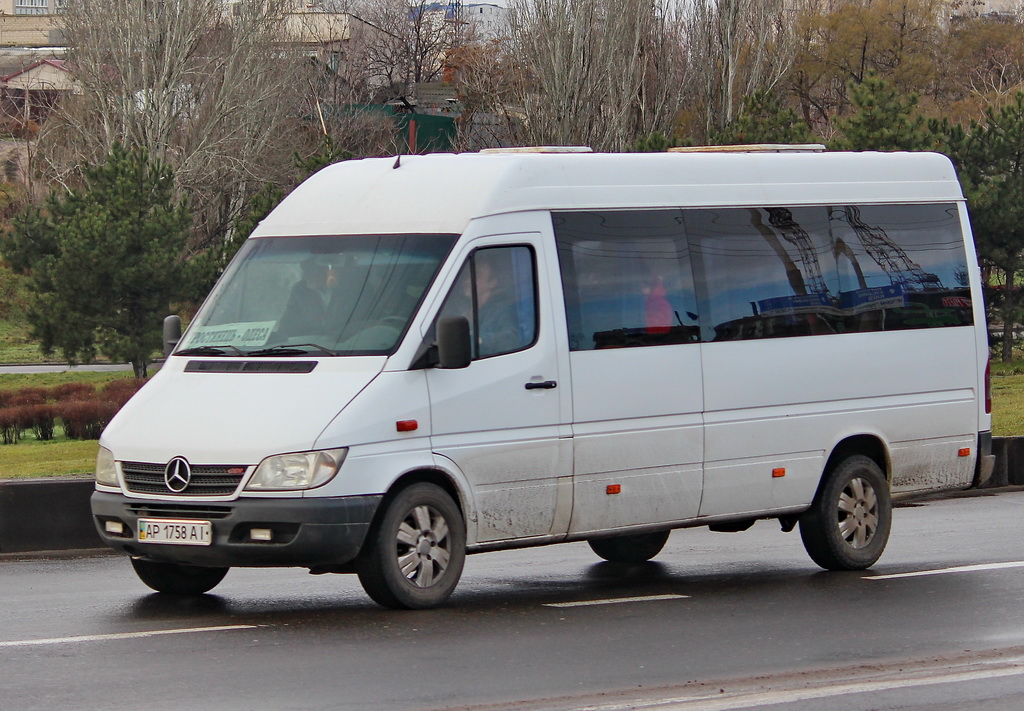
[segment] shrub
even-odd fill
[[[44,441],[53,440],[55,431],[56,409],[53,404],[41,404],[24,406],[22,423],[25,429],[32,428],[37,440]]]
[[[22,406],[41,405],[46,403],[49,398],[49,392],[46,388],[30,387],[26,387],[15,391],[11,392],[6,402],[6,406]]]
[[[63,423],[66,436],[71,439],[98,439],[103,429],[120,407],[116,403],[102,400],[69,400],[57,405],[57,411]]]
[[[96,389],[94,384],[83,382],[68,382],[55,386],[49,391],[52,399],[59,402],[69,400],[89,400],[95,395]]]
[[[148,380],[137,378],[126,378],[112,381],[103,388],[102,393],[104,399],[116,403],[118,408],[122,407]]]
[[[16,444],[20,437],[21,429],[19,425],[18,408],[14,407],[0,407],[0,440],[5,444]]]
[[[99,391],[93,384],[80,382],[63,383],[52,388],[27,387],[16,390],[0,390],[0,440],[4,444],[17,443],[25,431],[32,430],[38,440],[54,440],[57,419],[63,423],[65,435],[70,439],[98,439],[103,429],[116,413],[146,381],[134,377],[112,381]]]

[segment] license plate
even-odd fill
[[[138,541],[147,543],[164,544],[209,546],[212,542],[212,524],[208,521],[159,519],[138,519]]]

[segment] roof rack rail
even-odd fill
[[[764,152],[822,152],[826,150],[826,146],[822,144],[745,144],[743,145],[699,146],[669,148],[667,152],[680,153],[722,153],[741,152],[745,153]]]
[[[479,154],[489,155],[504,154],[550,154],[583,153],[592,153],[593,149],[586,146],[526,146],[523,147],[489,148],[480,150]]]

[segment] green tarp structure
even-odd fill
[[[456,136],[455,118],[414,112],[399,106],[388,104],[360,104],[337,107],[342,111],[380,113],[392,119],[396,128],[396,136],[400,146],[404,146],[404,152],[411,153],[452,152]],[[324,113],[329,115],[335,107],[323,106]]]
[[[393,112],[393,116],[399,137],[404,139],[408,152],[413,153],[452,152],[456,136],[456,128],[455,119],[448,117],[402,111],[397,113]],[[387,109],[395,109],[388,105]],[[414,147],[409,143],[414,142]]]

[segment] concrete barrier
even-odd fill
[[[1009,486],[1017,486],[1024,485],[1024,437],[992,437],[992,453],[995,457],[995,465],[990,480],[982,488],[988,489]]]
[[[98,548],[105,547],[93,525],[89,499],[94,488],[93,478],[80,478],[0,480],[0,553],[23,553]],[[981,488],[987,489],[1024,485],[1024,437],[993,437],[992,449],[996,459],[992,476]]]
[[[95,548],[104,547],[92,522],[89,499],[94,488],[93,478],[33,479],[0,480],[0,553],[17,553]]]

